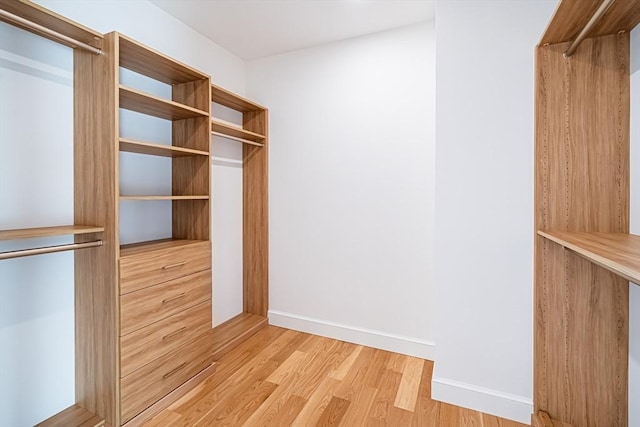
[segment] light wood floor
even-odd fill
[[[455,427],[459,426],[516,427],[524,425],[477,412],[430,400],[433,363],[425,360],[275,327],[268,326],[219,360],[215,373],[186,395],[147,423],[144,427],[211,426],[394,426]]]

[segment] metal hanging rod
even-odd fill
[[[568,58],[574,54],[578,47],[587,36],[595,25],[602,17],[614,2],[616,0],[604,0],[596,11],[576,38],[572,43],[564,54],[564,58]]]
[[[74,47],[79,48],[94,53],[98,55],[102,54],[102,50],[100,49],[62,34],[36,23],[30,21],[21,17],[1,9],[0,10],[0,15],[8,20],[19,24],[36,31],[67,43]]]
[[[82,243],[77,243],[53,246],[19,250],[0,253],[0,260],[9,259],[28,256],[51,253],[80,249],[103,246],[103,241],[101,240]]]

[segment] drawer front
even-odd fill
[[[121,338],[121,377],[126,376],[156,359],[195,340],[212,329],[212,311],[211,299],[207,301],[136,331]]]
[[[211,269],[200,272],[121,296],[121,311],[120,315],[121,323],[120,335],[123,336],[133,332],[153,323],[171,316],[205,301],[211,299]]]
[[[151,251],[120,258],[120,293],[125,294],[190,274],[211,268],[211,250],[209,242],[199,242],[182,246]]]
[[[123,424],[181,385],[211,364],[213,360],[211,350],[212,335],[209,331],[202,338],[183,347],[166,354],[121,380],[121,416]]]

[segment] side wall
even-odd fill
[[[247,64],[247,95],[270,108],[270,321],[274,324],[429,358],[433,358],[433,283],[432,279],[434,194],[434,30],[431,22],[257,60]]]
[[[556,1],[474,1],[438,1],[436,11],[436,237],[435,243],[436,323],[437,348],[431,396],[436,399],[527,423],[532,412],[533,296],[533,138],[534,49],[555,8]]]

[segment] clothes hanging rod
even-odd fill
[[[223,163],[228,163],[232,164],[243,165],[243,161],[241,160],[232,159],[221,157],[215,156],[211,156],[211,160]]]
[[[103,246],[102,240],[98,240],[96,241],[86,242],[44,247],[4,252],[0,252],[0,260],[9,259],[28,256],[51,253],[80,249]]]
[[[564,54],[564,58],[569,58],[574,54],[578,47],[582,42],[588,35],[596,24],[602,17],[614,2],[616,0],[604,0],[596,11],[576,38],[571,44],[567,50]]]
[[[0,15],[8,20],[19,24],[36,31],[47,35],[81,49],[100,55],[102,54],[102,50],[100,49],[57,32],[41,25],[28,20],[4,10],[0,9]]]

